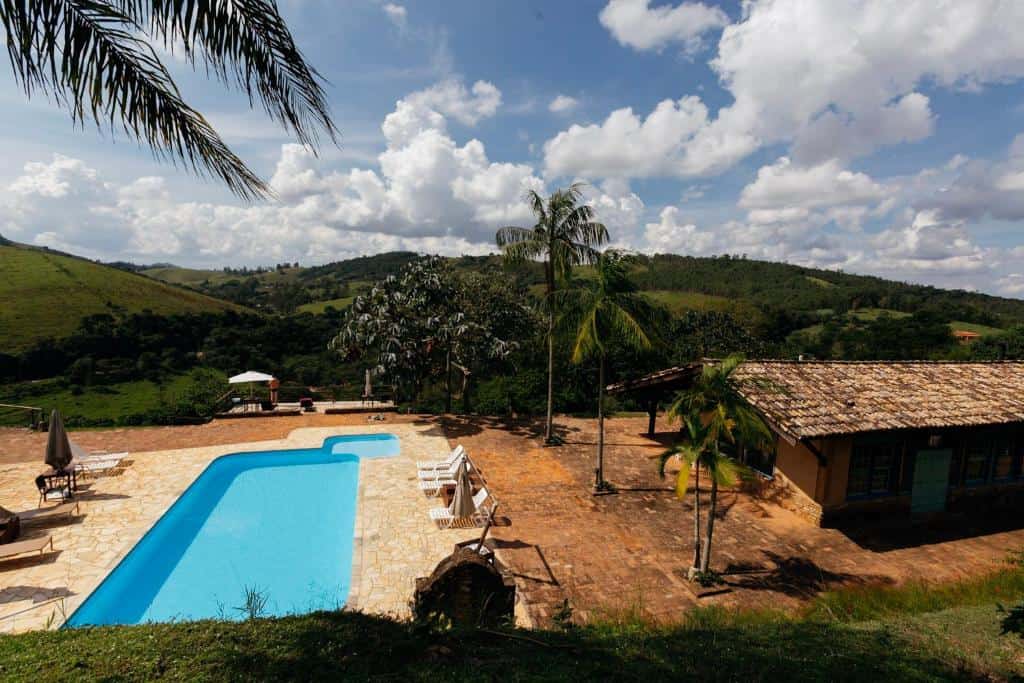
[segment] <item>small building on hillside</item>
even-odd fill
[[[744,395],[758,410],[777,435],[775,453],[740,453],[740,457],[785,492],[786,505],[816,524],[833,525],[865,519],[886,519],[951,512],[986,512],[1001,509],[1024,511],[1024,362],[930,362],[747,361],[734,374]],[[653,408],[689,384],[703,366],[697,364],[665,370],[607,387],[609,392],[631,394]]]

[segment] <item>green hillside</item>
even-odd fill
[[[75,330],[83,317],[100,313],[132,313],[147,310],[160,314],[225,311],[235,306],[199,293],[172,286],[126,271],[44,249],[9,244],[0,246],[0,347],[8,352],[22,350],[41,338],[65,336]]]

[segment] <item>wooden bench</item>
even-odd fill
[[[35,552],[39,552],[41,556],[48,545],[50,550],[54,550],[51,536],[48,535],[43,537],[1,545],[0,546],[0,560],[10,559],[19,555]]]

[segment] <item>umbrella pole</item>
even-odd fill
[[[484,546],[483,545],[489,530],[493,522],[495,513],[499,503],[495,503],[491,510],[481,536],[477,545],[477,552],[481,552]]]

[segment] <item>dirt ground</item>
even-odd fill
[[[567,599],[577,620],[637,611],[652,619],[671,621],[695,604],[793,608],[829,587],[861,583],[896,583],[915,578],[940,581],[966,577],[999,565],[1010,551],[1024,549],[1024,524],[1001,519],[1002,527],[959,518],[934,526],[851,532],[816,528],[771,501],[746,493],[726,491],[720,495],[712,565],[727,581],[716,593],[698,598],[685,578],[692,555],[693,499],[676,500],[670,481],[658,478],[654,458],[673,437],[669,432],[646,437],[646,418],[614,418],[607,421],[606,476],[619,489],[615,495],[592,496],[596,446],[596,426],[594,420],[560,417],[558,423],[563,446],[543,447],[539,421],[510,421],[488,418],[430,417],[386,414],[386,421],[427,423],[453,445],[464,444],[499,503],[499,524],[492,532],[500,554],[516,577],[520,596],[535,623],[544,624]],[[365,424],[366,415],[314,415],[215,421],[207,425],[74,431],[72,435],[84,448],[133,452],[279,439],[297,427]],[[8,463],[42,460],[46,434],[0,428],[0,470]]]

